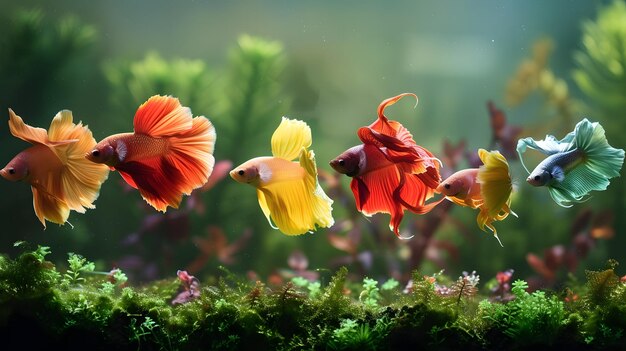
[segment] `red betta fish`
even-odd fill
[[[390,213],[390,228],[399,238],[409,239],[399,236],[399,226],[406,209],[418,214],[425,214],[434,208],[442,199],[426,204],[427,199],[432,198],[441,178],[439,171],[440,161],[428,150],[416,144],[410,132],[397,121],[389,120],[384,114],[385,108],[395,103],[402,98],[409,95],[418,98],[414,93],[405,93],[382,101],[378,108],[378,119],[368,127],[363,127],[358,130],[358,135],[363,144],[348,149],[330,162],[331,167],[340,173],[352,177],[351,186],[356,202],[357,209],[367,216],[377,213]]]
[[[202,116],[193,118],[190,108],[182,106],[176,97],[154,95],[138,108],[134,118],[134,133],[122,133],[109,136],[98,143],[93,150],[86,154],[86,158],[96,163],[104,163],[113,170],[117,170],[128,184],[137,189],[148,204],[165,213],[167,206],[178,208],[184,194],[189,195],[193,189],[200,187],[206,183],[214,165],[213,153],[216,136],[214,127],[208,119]]]

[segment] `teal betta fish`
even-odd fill
[[[571,207],[573,203],[584,202],[590,197],[586,196],[593,190],[601,191],[606,189],[609,184],[609,179],[618,176],[624,161],[624,150],[614,148],[609,145],[605,135],[605,131],[599,123],[584,119],[576,125],[575,129],[559,141],[552,135],[547,135],[544,140],[536,141],[530,137],[518,140],[517,152],[524,168],[530,174],[526,181],[533,186],[546,186],[555,202],[564,207]],[[530,172],[523,161],[522,155],[528,147],[549,155]]]

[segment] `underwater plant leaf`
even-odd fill
[[[587,284],[588,292],[586,296],[591,303],[598,305],[607,301],[612,291],[616,288],[620,281],[620,279],[614,272],[613,268],[602,271],[595,271],[585,270],[585,275],[587,279]]]

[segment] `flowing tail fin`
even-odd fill
[[[54,195],[62,198],[71,209],[83,214],[86,208],[94,208],[93,202],[98,198],[101,185],[108,177],[109,168],[105,165],[91,162],[84,157],[85,153],[92,149],[96,143],[89,128],[81,123],[74,124],[71,110],[62,110],[55,116],[50,126],[48,137],[52,143],[60,143],[66,140],[78,140],[70,144],[52,146],[51,148],[62,161],[64,165],[59,175],[63,193]]]
[[[624,160],[624,150],[614,148],[609,145],[605,135],[605,131],[599,123],[584,119],[576,125],[574,133],[575,137],[574,141],[575,147],[583,153],[583,161],[567,173],[562,182],[556,183],[549,188],[551,196],[560,206],[569,207],[574,202],[581,202],[587,200],[586,196],[593,190],[600,191],[604,190],[608,187],[610,178],[619,176]]]
[[[481,187],[481,195],[484,201],[480,206],[480,211],[477,217],[477,223],[481,230],[486,231],[485,226],[493,232],[495,237],[500,241],[495,228],[491,223],[497,220],[503,220],[512,212],[510,208],[512,188],[512,182],[507,161],[498,151],[493,151],[489,152],[483,149],[479,149],[478,154],[483,163],[480,167],[477,176],[477,181]]]

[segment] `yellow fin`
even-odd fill
[[[59,175],[62,186],[62,198],[68,204],[69,208],[83,214],[86,208],[94,208],[93,202],[97,199],[101,185],[108,177],[109,168],[105,165],[92,162],[85,158],[85,154],[93,149],[96,142],[87,126],[83,126],[82,123],[74,124],[71,110],[62,110],[53,118],[48,133],[48,139],[53,143],[66,140],[75,140],[70,144],[55,145],[50,148],[55,152],[64,165]]]
[[[317,176],[318,176],[315,159],[315,153],[311,150],[307,150],[303,147],[300,154],[300,165],[305,169],[306,173],[305,181],[307,186],[314,190],[312,200],[312,206],[316,222],[317,225],[321,227],[329,227],[334,224],[334,220],[332,216],[332,206],[333,200],[328,197],[320,186]]]
[[[282,117],[282,121],[273,134],[271,140],[271,147],[273,156],[288,160],[292,160],[298,157],[302,148],[307,148],[311,146],[312,142],[311,130],[305,122]]]
[[[480,148],[478,154],[484,165],[480,167],[477,177],[477,181],[481,187],[481,194],[484,200],[483,207],[487,210],[489,217],[497,218],[504,208],[507,214],[502,217],[503,220],[510,211],[509,206],[512,189],[512,183],[509,171],[509,167],[505,158],[497,151],[493,151],[489,152]]]
[[[270,226],[274,229],[280,229],[274,225],[271,219],[270,214],[270,210],[267,204],[267,202],[263,193],[263,192],[257,189],[257,191],[258,201],[263,213],[267,219],[269,223]]]

